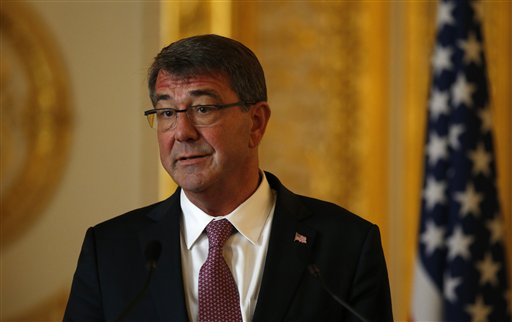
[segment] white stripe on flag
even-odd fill
[[[435,286],[435,284],[429,277],[425,271],[420,260],[416,260],[415,266],[414,285],[414,290],[412,308],[412,321],[417,322],[438,322],[442,321],[442,314],[443,310],[442,305],[442,296],[439,291]]]

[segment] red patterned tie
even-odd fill
[[[228,266],[227,265],[222,253],[222,249],[225,242],[231,235],[233,227],[228,220],[223,219],[210,222],[206,228],[206,232],[209,240],[209,249],[208,256],[199,273],[199,322],[238,322],[242,321],[240,306],[239,295],[235,281]]]

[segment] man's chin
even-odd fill
[[[206,188],[206,182],[203,177],[194,173],[195,174],[181,174],[176,176],[172,176],[173,180],[186,192],[197,193],[203,192]]]

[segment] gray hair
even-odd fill
[[[249,103],[254,103],[267,100],[266,84],[263,69],[256,56],[251,50],[241,43],[235,40],[217,35],[210,34],[190,37],[179,40],[163,48],[155,58],[148,72],[148,87],[151,100],[155,104],[155,85],[158,74],[162,69],[174,76],[187,78],[188,77],[220,73],[227,77],[233,90],[242,102]]]

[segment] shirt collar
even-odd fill
[[[257,189],[251,196],[228,215],[220,217],[216,217],[208,215],[190,201],[186,196],[183,190],[181,190],[180,200],[182,212],[183,233],[187,248],[190,249],[205,229],[210,221],[226,218],[236,229],[240,233],[254,245],[258,244],[260,236],[266,221],[275,203],[274,195],[265,176],[264,172],[261,172],[262,178],[260,185]]]

